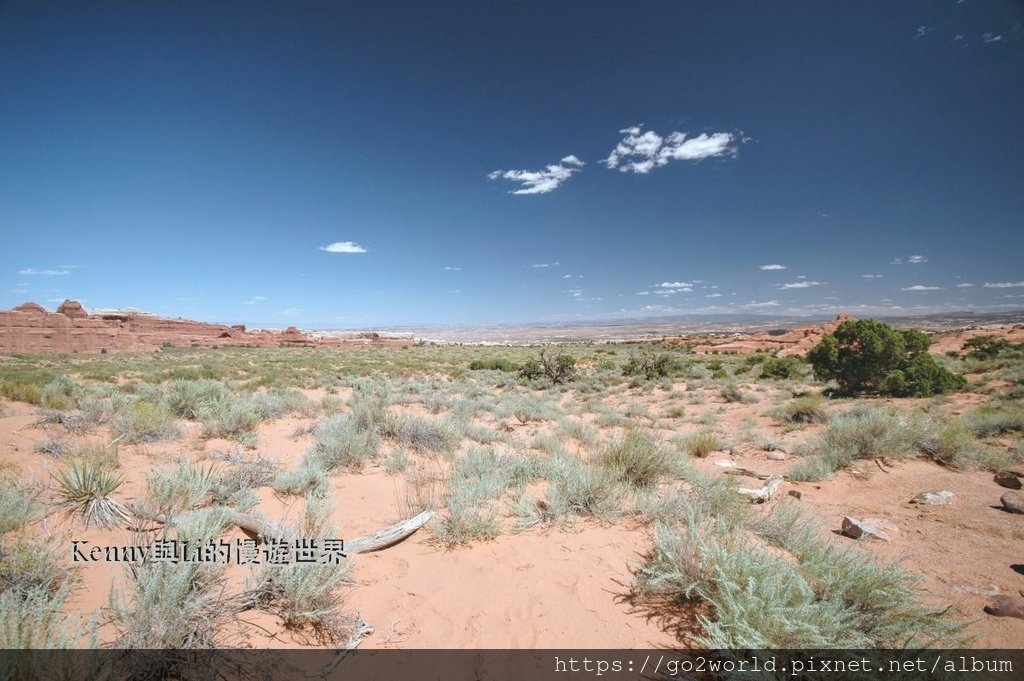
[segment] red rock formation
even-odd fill
[[[134,312],[90,314],[77,301],[65,300],[54,314],[34,303],[27,303],[7,311],[0,311],[0,353],[85,353],[105,351],[151,351],[164,345],[209,347],[216,346],[339,346],[352,343],[344,339],[315,337],[290,326],[285,332],[262,331],[248,332],[243,325],[230,326],[178,319],[170,319],[144,313]],[[407,344],[409,340],[387,339],[379,342],[390,344]],[[358,340],[358,344],[365,344],[367,340]]]
[[[743,353],[750,353],[758,351],[777,351],[777,355],[781,357],[792,355],[804,355],[819,342],[827,334],[832,332],[843,322],[852,318],[845,314],[839,314],[836,319],[821,325],[788,330],[779,334],[761,333],[751,334],[734,340],[717,343],[709,343],[696,346],[693,351],[700,353],[709,353],[714,352],[726,354]]]

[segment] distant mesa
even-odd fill
[[[360,345],[405,345],[411,343],[410,338],[383,338],[377,335],[362,334],[355,338],[323,337],[300,330],[293,326],[283,331],[248,331],[244,325],[223,325],[179,319],[171,319],[136,311],[106,312],[91,314],[77,301],[65,300],[53,314],[35,302],[28,302],[9,310],[0,310],[0,353],[97,353],[107,351],[152,351],[165,346],[192,347],[235,346],[266,347],[296,346],[305,347]]]

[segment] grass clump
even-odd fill
[[[115,472],[104,470],[100,461],[86,459],[69,462],[60,470],[51,473],[51,477],[58,483],[58,504],[64,508],[68,516],[80,514],[87,527],[93,523],[101,527],[114,527],[122,525],[129,519],[129,514],[124,506],[110,497],[124,482],[123,476]]]
[[[271,484],[275,492],[284,495],[301,496],[311,492],[323,492],[329,488],[328,474],[320,462],[308,460],[305,464],[296,469],[279,473],[273,480]]]
[[[379,447],[379,438],[376,431],[362,427],[359,420],[343,414],[338,414],[324,419],[315,429],[315,441],[306,458],[306,464],[313,463],[328,472],[340,468],[359,469],[366,461],[375,457]]]
[[[723,443],[713,431],[709,429],[705,429],[685,437],[679,438],[676,441],[677,446],[688,455],[703,458],[714,452],[723,448]]]
[[[784,422],[799,423],[824,423],[828,417],[825,407],[825,398],[820,395],[805,395],[796,398],[774,409],[769,413],[772,417]]]
[[[436,453],[453,451],[462,440],[462,432],[456,423],[450,419],[432,419],[415,416],[400,417],[391,429],[396,440],[416,452],[422,453],[429,452]]]
[[[790,473],[790,479],[805,481],[815,481],[823,479],[833,472],[847,467],[857,460],[883,458],[889,460],[907,459],[919,454],[918,446],[921,439],[919,424],[894,411],[874,409],[861,409],[830,419],[825,433],[812,444],[810,449],[817,453],[813,458],[794,466]]]
[[[949,641],[960,627],[949,619],[948,611],[936,611],[918,603],[917,579],[896,567],[879,565],[859,548],[841,548],[820,536],[816,528],[790,511],[777,511],[767,520],[726,523],[702,510],[694,509],[686,516],[683,531],[659,522],[656,528],[656,544],[650,558],[637,573],[636,584],[639,593],[668,595],[675,601],[703,601],[711,606],[708,614],[697,617],[703,631],[693,636],[693,643],[715,649],[818,648],[882,648],[926,646]]]
[[[218,473],[213,466],[201,466],[180,461],[175,466],[158,470],[147,477],[147,504],[160,513],[169,515],[173,513],[191,509],[206,500],[211,493],[218,479]]]
[[[562,455],[549,462],[547,473],[549,481],[547,492],[547,506],[554,517],[573,515],[596,518],[602,520],[611,520],[619,515],[621,502],[625,495],[625,491],[615,472],[603,466],[591,465],[571,455]]]
[[[218,404],[230,402],[233,397],[231,390],[222,382],[208,379],[192,380],[175,379],[169,382],[163,392],[163,403],[179,418],[191,420],[198,420],[201,413],[213,411]]]
[[[111,426],[112,433],[118,441],[127,444],[152,442],[177,437],[179,430],[175,422],[175,414],[166,406],[145,401],[136,401],[114,416]]]
[[[35,405],[41,405],[43,396],[43,388],[40,384],[16,379],[4,379],[0,384],[0,395],[10,400],[15,401],[23,402]]]
[[[596,457],[596,463],[611,472],[617,480],[636,487],[648,487],[656,483],[662,478],[673,473],[677,468],[677,458],[663,446],[661,442],[653,436],[638,430],[628,430],[619,441],[603,448]]]
[[[1024,431],[1024,408],[1014,405],[1005,405],[987,406],[980,407],[967,417],[967,425],[974,434],[980,437],[991,437],[1003,435],[1007,433]]]

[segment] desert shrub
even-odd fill
[[[515,372],[521,369],[519,365],[506,358],[492,358],[488,359],[477,359],[470,362],[469,369],[473,371],[482,370],[488,370],[508,372]]]
[[[250,396],[240,398],[208,403],[200,408],[197,415],[202,424],[202,432],[204,437],[228,439],[245,442],[253,442],[256,429],[266,416],[264,407],[257,398]]]
[[[519,369],[519,376],[524,379],[529,380],[534,380],[539,378],[544,375],[543,368],[539,361],[532,359],[523,362]]]
[[[43,387],[39,384],[20,380],[4,379],[0,384],[0,395],[10,400],[24,402],[35,405],[41,404],[43,395]]]
[[[125,409],[117,413],[113,418],[111,426],[112,433],[119,442],[127,444],[153,442],[178,436],[179,430],[175,422],[175,415],[170,409],[163,405],[140,400],[134,402]]]
[[[556,385],[565,383],[576,379],[578,375],[576,366],[577,362],[574,356],[564,353],[560,353],[553,356],[549,355],[545,349],[539,353],[539,364],[542,374]],[[523,373],[526,369],[525,363],[520,373],[527,378],[533,378]]]
[[[547,491],[547,505],[555,516],[570,514],[593,517],[604,520],[612,519],[619,514],[624,491],[615,473],[606,467],[587,464],[576,457],[566,455],[559,457],[550,463],[547,472],[549,483]]]
[[[17,481],[0,479],[0,539],[6,533],[23,527],[32,521],[40,509],[38,494],[22,483]]]
[[[417,452],[452,452],[462,440],[462,433],[458,425],[450,419],[432,419],[414,416],[407,416],[399,419],[395,428],[393,438]]]
[[[65,559],[65,554],[55,546],[23,537],[4,547],[0,560],[0,593],[13,591],[24,594],[37,590],[52,597],[57,595],[63,587],[73,584],[77,576],[73,568]]]
[[[713,452],[722,449],[723,444],[717,436],[712,430],[705,429],[691,435],[677,439],[676,442],[677,446],[688,455],[702,458],[707,456]]]
[[[937,611],[918,604],[917,578],[895,567],[879,565],[858,548],[841,548],[820,537],[812,525],[784,512],[766,521],[724,524],[708,514],[694,511],[687,515],[684,532],[662,523],[656,525],[656,545],[649,560],[637,573],[636,584],[640,593],[664,593],[680,600],[701,600],[712,606],[709,614],[697,617],[704,631],[692,637],[694,643],[711,648],[827,648],[925,646],[950,639],[959,628],[944,611]],[[763,547],[765,540],[785,556]]]
[[[522,424],[553,419],[556,415],[555,411],[548,403],[533,397],[520,395],[511,400],[502,410],[502,415],[512,415]]]
[[[722,387],[719,392],[720,396],[728,403],[747,402],[753,401],[751,396],[744,394],[735,383],[729,382]]]
[[[651,435],[637,430],[628,430],[620,440],[601,449],[595,460],[597,464],[606,468],[620,481],[636,487],[647,487],[656,483],[663,477],[669,475],[677,470],[677,458],[670,452],[664,448],[661,442]]]
[[[770,414],[773,418],[794,423],[824,423],[827,419],[827,413],[824,407],[825,399],[820,395],[805,395],[796,398],[772,410]]]
[[[273,489],[279,494],[300,496],[315,491],[324,491],[330,486],[326,471],[320,462],[310,461],[296,469],[279,473],[272,482]]]
[[[493,539],[500,535],[500,527],[497,516],[497,510],[487,505],[479,505],[463,497],[461,493],[456,492],[446,497],[445,510],[436,516],[432,525],[432,531],[439,542],[448,549],[475,541]]]
[[[826,432],[810,446],[816,458],[795,467],[790,474],[791,479],[810,480],[819,480],[823,477],[807,477],[812,474],[828,476],[831,472],[845,468],[856,460],[882,458],[898,460],[916,456],[919,452],[918,446],[921,439],[920,425],[902,414],[893,411],[876,409],[861,409],[835,417],[829,421]]]
[[[199,419],[201,413],[214,411],[217,404],[230,402],[233,398],[233,393],[223,382],[206,379],[194,380],[175,379],[168,383],[163,392],[162,401],[177,417],[192,420]]]
[[[925,454],[941,464],[960,469],[965,469],[977,462],[981,454],[978,445],[969,429],[964,423],[957,421],[942,426],[931,424],[922,430],[922,434],[918,438],[917,446]]]
[[[990,437],[1012,432],[1019,432],[1024,431],[1024,409],[1015,405],[1004,405],[990,406],[986,405],[978,408],[967,417],[967,425],[975,435],[982,437]]]
[[[65,603],[70,590],[66,588],[53,595],[43,589],[37,588],[22,592],[13,589],[0,592],[0,650],[31,650],[35,649],[72,648],[77,646],[79,636],[83,633],[81,620],[73,616],[64,614]],[[9,674],[12,668],[8,667],[0,669]],[[22,678],[39,678],[31,673]],[[14,661],[14,671],[17,671],[17,661]]]
[[[965,385],[965,380],[941,366],[927,351],[931,341],[927,335],[917,330],[899,331],[885,323],[870,319],[843,321],[833,333],[827,334],[807,355],[819,380],[835,380],[842,392],[849,394],[872,393],[895,396],[926,396],[955,390]]]
[[[68,410],[77,407],[77,387],[71,379],[65,376],[58,376],[43,387],[39,403],[45,407],[58,410]]]
[[[57,494],[59,506],[63,507],[68,516],[78,514],[82,517],[87,527],[93,523],[101,527],[114,527],[126,523],[130,515],[121,504],[109,497],[125,482],[119,473],[104,470],[100,461],[86,459],[68,462],[62,469],[52,472],[51,476],[58,484]]]
[[[764,379],[783,380],[795,380],[802,377],[805,364],[802,359],[796,356],[790,356],[786,357],[769,357],[762,362],[761,367],[760,377]]]
[[[679,362],[672,355],[667,353],[655,354],[647,352],[643,352],[632,356],[622,365],[622,375],[640,377],[652,380],[673,375],[681,369]]]
[[[360,426],[360,421],[343,414],[326,417],[315,429],[315,441],[306,458],[307,463],[315,463],[329,472],[339,468],[359,469],[366,460],[376,457],[379,447],[379,438],[375,430],[369,430]]]
[[[983,335],[968,339],[964,344],[965,357],[968,359],[984,361],[994,359],[1000,356],[1019,356],[1022,346],[1012,344],[1004,338],[1000,338],[990,335]]]
[[[212,466],[202,466],[179,461],[175,466],[159,469],[148,475],[146,479],[147,497],[147,504],[160,513],[167,514],[190,509],[200,504],[211,494],[218,480],[218,471]]]

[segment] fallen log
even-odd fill
[[[750,497],[752,503],[763,503],[769,500],[776,491],[783,481],[783,476],[780,474],[773,474],[762,487],[755,489],[741,487],[737,489],[739,493]]]
[[[345,553],[351,555],[370,552],[388,547],[406,538],[428,522],[434,515],[433,511],[427,510],[376,532],[345,541]],[[225,507],[220,507],[226,515],[226,522],[236,526],[253,539],[261,540],[270,539],[291,539],[298,538],[296,532],[253,516]],[[136,503],[130,503],[125,506],[139,518],[164,524],[168,520],[164,515],[147,512]]]
[[[783,475],[776,473],[771,474],[763,473],[751,469],[743,468],[732,468],[723,471],[724,474],[729,475],[737,475],[753,477],[762,480],[768,480],[776,476],[786,479]]]

